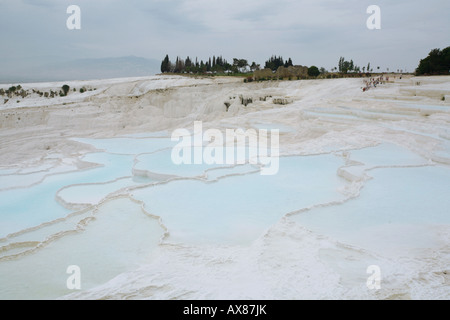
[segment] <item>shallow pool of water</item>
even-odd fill
[[[320,203],[339,200],[345,197],[337,191],[346,182],[336,175],[337,169],[344,164],[342,159],[332,155],[320,155],[322,156],[288,157],[280,158],[280,169],[278,174],[273,176],[263,176],[257,173],[225,177],[214,183],[196,180],[182,180],[151,188],[139,189],[132,193],[133,197],[144,202],[146,210],[161,217],[164,223],[170,231],[170,240],[178,242],[199,244],[204,243],[241,244],[250,242],[261,236],[263,232],[287,213]]]
[[[94,219],[86,223],[83,230],[73,231],[53,241],[34,252],[4,261],[0,261],[0,275],[2,275],[2,284],[0,288],[0,299],[54,299],[72,292],[67,286],[67,281],[71,274],[67,273],[67,268],[74,265],[80,268],[82,290],[90,289],[103,283],[126,271],[148,262],[155,251],[163,232],[156,219],[150,217],[142,212],[140,205],[133,202],[128,199],[122,198],[110,202],[100,207],[93,215]]]
[[[444,166],[432,165],[426,160],[404,148],[389,144],[383,144],[376,147],[352,151],[350,158],[361,163],[354,169],[355,174],[367,174],[370,179],[363,188],[359,197],[339,205],[328,207],[319,207],[292,217],[297,222],[314,230],[345,242],[375,250],[381,253],[392,252],[397,253],[402,250],[407,250],[439,246],[443,244],[438,235],[439,231],[433,229],[437,226],[450,230],[450,215],[448,209],[450,205],[450,170]]]

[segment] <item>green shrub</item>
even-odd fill
[[[70,87],[66,84],[62,86],[62,88],[63,96],[67,96],[68,93],[70,89]]]
[[[317,77],[320,73],[319,69],[315,66],[310,66],[312,67],[308,68],[308,75],[311,77]]]

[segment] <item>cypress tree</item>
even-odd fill
[[[165,59],[162,61],[161,66],[161,71],[162,73],[169,72],[170,72],[171,67],[171,63],[168,55],[166,55]]]

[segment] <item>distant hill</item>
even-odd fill
[[[149,59],[132,56],[126,57],[109,58],[91,59],[81,59],[62,62],[61,61],[49,62],[36,66],[21,66],[17,62],[13,68],[4,68],[4,70],[0,75],[0,83],[13,83],[36,82],[73,80],[86,80],[129,77],[135,77],[155,75],[160,72],[160,61],[153,59]]]

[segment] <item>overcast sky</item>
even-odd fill
[[[419,60],[427,55],[431,49],[450,46],[450,0],[444,0],[277,0],[62,0],[0,0],[0,26],[1,30],[0,53],[1,65],[36,63],[46,60],[116,57],[131,55],[162,60],[167,53],[174,61],[177,55],[205,59],[214,55],[223,55],[225,59],[242,58],[262,64],[273,54],[293,59],[294,63],[308,66],[315,65],[329,70],[337,65],[340,55],[364,67],[369,61],[373,67],[380,66],[382,70],[406,69],[411,72],[417,67]],[[78,5],[81,9],[81,30],[68,30],[65,23],[69,16],[65,11],[69,5]],[[366,13],[367,6],[377,4],[381,9],[381,30],[369,30],[365,25],[370,15]]]

